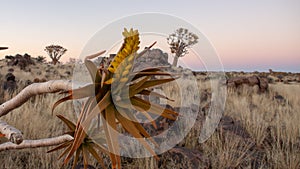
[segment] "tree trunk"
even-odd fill
[[[58,59],[54,58],[52,60],[53,65],[56,65],[58,63]]]
[[[172,66],[176,67],[177,66],[179,57],[176,55],[175,55]]]

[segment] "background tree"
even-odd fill
[[[167,39],[169,46],[170,44],[171,53],[175,54],[172,66],[177,66],[178,61],[179,57],[183,57],[184,55],[188,53],[188,51],[187,49],[198,42],[198,37],[197,35],[193,33],[188,31],[189,30],[184,28],[180,28],[176,30],[175,33],[170,34],[168,38]]]
[[[63,48],[62,46],[56,45],[49,45],[51,46],[46,46],[45,50],[48,54],[51,59],[52,59],[52,62],[55,66],[58,63],[62,55],[64,55],[67,50],[68,49]]]

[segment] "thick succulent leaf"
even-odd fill
[[[145,77],[141,80],[129,86],[129,97],[131,97],[137,94],[137,90],[145,83],[151,78],[147,76],[148,77]],[[122,94],[122,98],[124,97]]]
[[[97,57],[105,53],[107,51],[105,50],[99,52],[85,57],[85,60],[92,59]]]
[[[96,102],[95,97],[89,97],[87,101],[85,103],[83,107],[79,117],[77,121],[77,127],[81,126],[80,125],[86,117],[92,108],[92,107],[96,106]]]
[[[85,105],[81,113],[77,123],[75,132],[74,141],[72,145],[72,147],[69,153],[65,159],[64,161],[65,165],[71,158],[74,153],[82,144],[87,135],[86,134],[85,129],[89,129],[88,128],[92,119],[98,114],[102,111],[111,103],[109,95],[110,92],[109,91],[102,100],[97,104],[98,108],[95,106],[91,112],[89,114],[90,107],[91,104],[94,99],[93,98],[89,98],[85,104]],[[87,113],[89,113],[87,116],[86,117]]]
[[[165,76],[174,77],[179,75],[177,74],[171,74],[167,72],[163,72],[159,71],[159,68],[158,71],[147,71],[141,72],[143,71],[136,73],[131,73],[129,76],[129,78],[132,78],[132,81],[136,81],[135,80],[145,76]]]
[[[156,130],[157,128],[157,126],[154,119],[145,111],[141,111],[140,113],[144,115],[149,121],[153,126]]]
[[[96,83],[94,84],[90,84],[80,88],[72,90],[69,92],[72,96],[72,99],[80,99],[85,98],[90,96],[94,96],[95,94],[95,85],[97,85]]]
[[[79,157],[82,150],[80,147],[75,153],[75,156],[73,162],[72,169],[76,169],[75,168],[78,163]]]
[[[142,86],[137,89],[138,90],[143,91],[139,89],[143,89],[148,88],[160,85],[166,83],[170,82],[176,79],[174,78],[168,78],[166,79],[156,79],[150,80],[144,83],[143,84]]]
[[[68,153],[71,149],[71,144],[60,154],[61,155],[57,158],[60,159]]]
[[[101,75],[98,70],[96,66],[92,61],[86,59],[85,58],[84,63],[86,66],[92,79],[92,80],[94,83],[101,79]]]
[[[126,114],[131,121],[135,122],[139,121],[137,119],[131,111],[135,111],[132,109],[134,109],[131,104],[128,104],[128,102],[124,102],[120,101],[122,102],[116,102],[116,106],[118,107],[118,111],[123,115],[124,114]],[[157,128],[157,126],[154,120],[148,113],[144,111],[140,111],[140,113],[141,113],[148,119],[155,129]]]
[[[91,144],[93,148],[94,146],[94,149],[97,149],[102,152],[106,154],[107,155],[109,155],[109,151],[108,153],[107,148],[101,145],[97,144],[99,142],[95,143],[93,143]]]
[[[82,126],[86,127],[87,125],[88,127],[92,119],[96,117],[99,114],[111,104],[112,104],[112,102],[110,94],[111,94],[109,90],[105,95],[100,102],[97,103],[97,106],[94,107],[83,122],[82,125]]]
[[[141,72],[154,72],[161,71],[161,67],[148,67],[150,68],[146,68],[137,72],[133,72],[132,74],[137,74]]]
[[[160,85],[166,83],[170,82],[171,81],[176,80],[173,78],[168,78],[166,79],[159,79],[149,80],[145,82],[140,86],[134,90],[131,91],[130,96],[133,96],[139,93],[144,90],[144,89],[149,88]]]
[[[135,116],[131,113],[130,109],[118,108],[118,110],[122,116],[124,116],[126,118],[131,120],[132,122],[136,127],[142,136],[151,139],[149,140],[157,146],[157,144],[150,135],[138,121]],[[153,119],[152,121],[154,122]],[[156,127],[156,124],[155,125]]]
[[[84,169],[87,169],[88,165],[88,159],[89,157],[88,150],[87,150],[85,145],[83,145],[82,148],[82,153],[83,159]]]
[[[82,144],[87,135],[86,134],[82,125],[81,124],[83,120],[86,116],[86,114],[87,114],[91,104],[93,100],[93,99],[91,96],[85,103],[83,108],[78,119],[77,124],[76,122],[76,127],[74,136],[74,140],[72,146],[72,147],[64,162],[67,163],[75,152]]]
[[[143,90],[138,94],[145,95],[149,96],[150,94],[155,97],[162,98],[170,101],[174,101],[174,100],[169,98],[154,91],[150,91],[150,90],[145,89]]]
[[[74,136],[74,140],[70,150],[64,161],[65,164],[67,164],[76,151],[79,149],[83,142],[86,137],[86,134],[81,124],[82,119],[85,117],[89,106],[92,101],[93,98],[91,97],[86,101],[78,119],[77,124],[76,122],[76,127]]]
[[[93,62],[88,59],[92,59],[101,55],[105,53],[106,52],[105,50],[100,52],[99,52],[95,54],[88,56],[85,58],[84,63],[86,66],[89,72],[93,82],[96,83],[101,81],[101,75],[96,66]]]
[[[54,103],[54,105],[52,107],[52,115],[53,113],[55,108],[60,104],[64,102],[72,99],[72,95],[70,95],[68,96],[63,98]]]
[[[71,141],[66,141],[68,142],[63,143],[60,145],[46,152],[49,153],[62,149],[67,147],[71,145],[73,140],[69,140]]]
[[[144,137],[143,137],[140,132],[136,127],[134,123],[121,115],[121,114],[118,113],[117,112],[116,117],[120,122],[125,130],[128,132],[140,142],[154,157],[158,158],[156,154],[149,144],[145,139],[144,141]]]
[[[65,116],[59,115],[55,115],[64,122],[68,127],[71,131],[75,131],[76,127],[76,125],[72,122],[64,117]]]
[[[64,164],[67,164],[76,151],[77,151],[82,144],[86,136],[86,135],[82,127],[80,126],[76,132],[75,131],[75,135],[73,143],[71,146],[71,148],[67,156],[64,161]]]
[[[101,164],[102,168],[106,168],[104,164],[103,160],[99,155],[95,149],[89,144],[85,146],[87,147],[86,148],[98,162],[99,163]]]
[[[120,155],[119,157],[120,152],[119,147],[118,136],[116,120],[116,115],[115,117],[116,111],[113,105],[109,105],[105,110],[105,115],[103,116],[105,120],[103,120],[103,124],[105,132],[106,138],[106,140],[110,154],[110,157],[112,161],[112,165],[113,167],[118,166],[119,169],[121,166]]]
[[[176,116],[178,116],[178,113],[166,108],[160,106],[156,104],[150,104],[149,102],[139,98],[135,96],[131,98],[131,101],[134,106],[136,106],[137,109],[140,109],[144,111],[149,111],[151,113],[162,116],[163,117],[167,118],[171,120],[176,120]],[[150,108],[151,106],[151,110],[149,110]]]
[[[52,114],[54,110],[59,104],[60,104],[64,102],[69,100],[85,98],[91,96],[95,95],[94,94],[95,86],[94,84],[89,84],[91,85],[88,85],[78,89],[76,89],[69,91],[70,95],[63,98],[54,103],[54,105],[52,107]]]

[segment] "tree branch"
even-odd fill
[[[8,142],[6,143],[0,144],[0,151],[8,150],[13,149],[19,149],[32,148],[45,147],[58,145],[67,141],[69,141],[73,139],[73,137],[69,135],[66,134],[64,135],[51,138],[42,139],[36,140],[25,140],[20,144],[19,145],[11,143],[12,142]]]
[[[72,88],[72,84],[70,80],[52,80],[47,82],[41,83],[35,83],[30,85],[23,89],[20,93],[10,100],[0,105],[0,117],[5,115],[7,114],[14,109],[15,109],[22,105],[23,104],[33,96],[46,93],[53,93],[61,91],[71,90]]]
[[[19,144],[22,143],[23,139],[23,137],[22,132],[12,126],[9,125],[5,122],[1,120],[0,121],[0,133],[4,134],[7,139],[11,142],[15,144]]]

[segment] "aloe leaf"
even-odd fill
[[[125,116],[125,118],[130,119],[134,125],[135,125],[138,130],[144,137],[149,138],[151,142],[155,144],[157,147],[157,144],[150,135],[144,128],[141,124],[137,122],[137,120],[134,116],[130,111],[131,110],[120,108],[118,110],[122,116]]]
[[[76,125],[72,122],[64,117],[65,116],[59,115],[55,115],[64,122],[68,127],[71,131],[75,131],[76,127]]]
[[[150,113],[156,114],[163,117],[167,118],[171,120],[176,120],[176,116],[175,118],[173,115],[177,116],[179,114],[173,111],[160,106],[156,104],[151,104],[148,102],[135,96],[131,98],[131,100],[132,104],[136,106],[136,107],[142,109],[139,111],[145,111],[150,109],[151,106],[151,110]]]
[[[71,143],[63,152],[63,154],[62,152],[58,158],[59,159],[60,159],[69,152],[71,148]]]
[[[66,142],[46,152],[49,153],[50,153],[64,148],[70,145],[71,143],[72,145],[72,140],[67,142]]]
[[[81,148],[79,149],[75,152],[75,155],[73,163],[72,169],[76,169],[75,168],[78,162],[80,153],[82,150]]]
[[[129,95],[133,95],[132,96],[139,93],[145,89],[145,88],[149,88],[160,85],[166,83],[170,82],[171,81],[176,80],[173,78],[168,78],[166,79],[159,79],[149,80],[144,83],[138,88],[136,90],[132,90],[134,91]]]
[[[85,145],[82,146],[82,150],[83,160],[84,168],[87,169],[88,163],[89,153],[88,155],[88,150],[87,150]]]
[[[111,96],[110,95],[110,91],[108,91],[104,97],[100,101],[91,111],[85,120],[83,121],[82,126],[87,127],[85,126],[89,126],[90,123],[93,118],[100,113],[105,109],[111,104],[112,104]]]
[[[106,120],[103,120],[103,124],[105,132],[107,145],[110,152],[110,157],[112,160],[113,167],[114,166],[118,166],[119,169],[121,165],[119,154],[120,154],[118,138],[117,126],[116,121],[116,116],[115,118],[116,111],[113,105],[109,105],[105,110],[105,116],[101,116]]]
[[[153,156],[157,158],[157,155],[156,154],[150,146],[149,143],[146,142],[143,137],[140,133],[139,131],[134,124],[134,123],[129,120],[121,115],[122,114],[117,113],[116,116],[118,120],[119,120],[123,127],[128,132],[140,142]]]
[[[174,100],[169,98],[154,91],[150,91],[150,90],[145,89],[140,92],[139,93],[139,94],[144,95],[150,96],[148,95],[152,94],[151,95],[156,97],[165,99],[170,101],[174,101]]]
[[[92,146],[88,144],[89,145],[86,145],[87,150],[88,150],[93,157],[101,164],[102,168],[106,168],[104,164],[103,159],[99,156],[97,152]]]

